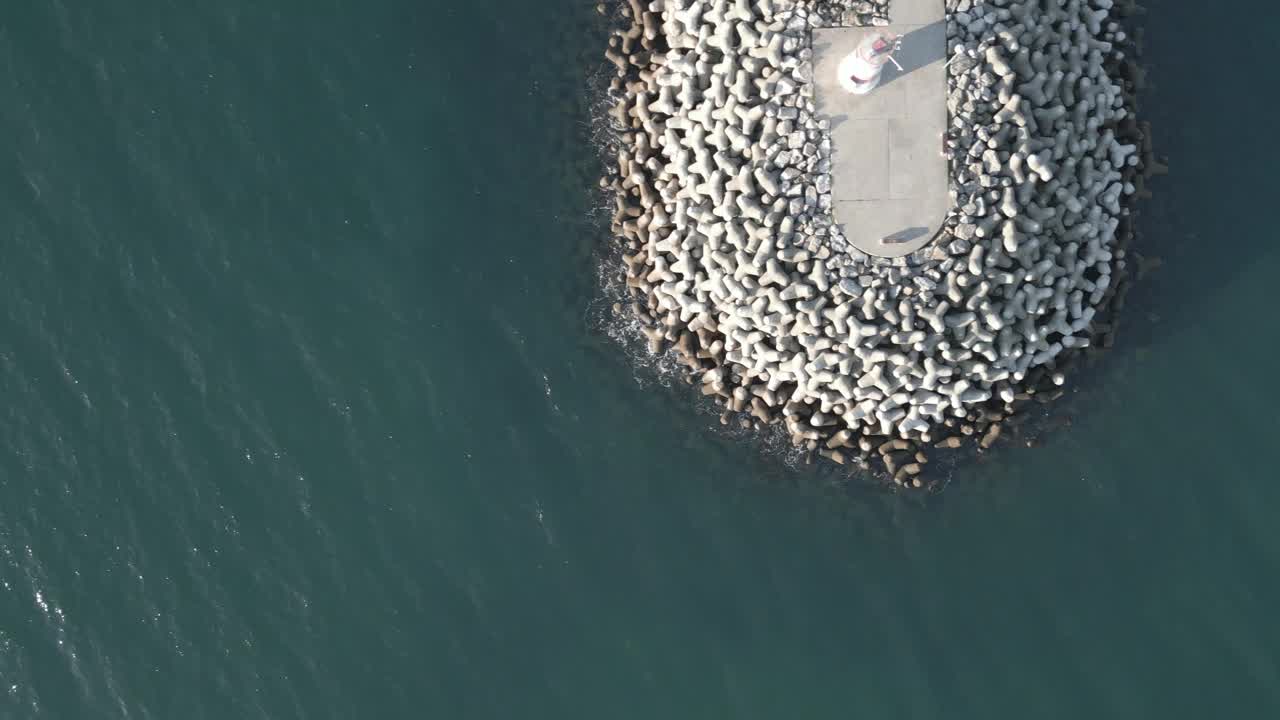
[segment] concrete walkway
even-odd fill
[[[833,212],[847,239],[865,253],[885,257],[908,255],[929,243],[939,231],[949,206],[947,163],[941,155],[943,134],[947,121],[945,68],[946,45],[943,0],[892,0],[890,11],[893,24],[885,29],[904,36],[901,50],[895,57],[904,69],[900,72],[890,63],[883,72],[880,86],[866,96],[855,96],[840,88],[836,70],[841,60],[852,51],[871,28],[818,29],[814,33],[815,98],[819,116],[829,118],[832,126]]]

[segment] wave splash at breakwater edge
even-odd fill
[[[1142,77],[1125,23],[1138,7],[1109,0],[948,0],[946,4],[948,128],[938,148],[949,159],[951,208],[937,238],[909,257],[888,259],[863,254],[848,241],[832,210],[830,120],[815,112],[812,30],[836,24],[883,26],[892,18],[893,3],[834,0],[631,0],[616,7],[620,22],[605,54],[616,70],[609,89],[616,156],[601,184],[614,193],[613,234],[618,238],[632,313],[655,355],[670,349],[707,394],[756,427],[782,423],[796,446],[842,464],[877,460],[897,484],[926,488],[936,480],[925,470],[931,452],[993,446],[1008,419],[1057,398],[1076,359],[1109,345],[1128,278],[1133,199],[1144,195],[1143,176],[1153,168],[1147,130],[1137,121],[1134,95]]]

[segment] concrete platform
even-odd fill
[[[864,97],[852,95],[838,85],[837,66],[870,29],[866,28],[819,29],[814,32],[815,99],[819,116],[831,120],[833,173],[832,184],[834,217],[848,240],[865,253],[885,257],[905,256],[928,244],[938,233],[949,207],[947,163],[941,155],[943,133],[947,123],[945,67],[946,45],[943,0],[892,0],[890,30],[904,36],[902,48],[895,57],[904,69],[900,72],[891,63],[885,68],[880,86]]]

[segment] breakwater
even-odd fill
[[[1129,270],[1126,245],[1132,233],[1131,199],[1142,194],[1142,176],[1153,167],[1133,98],[1140,79],[1125,21],[1136,6],[1104,0],[947,0],[949,128],[938,147],[949,159],[952,207],[937,238],[913,255],[891,260],[864,255],[848,242],[831,205],[831,122],[815,113],[811,30],[834,23],[880,25],[892,18],[892,3],[773,0],[633,0],[619,6],[622,20],[605,54],[616,68],[610,113],[617,133],[616,163],[602,183],[615,194],[614,234],[624,243],[625,272],[634,311],[655,353],[672,349],[707,394],[754,423],[784,423],[795,444],[840,463],[876,460],[898,484],[923,487],[930,450],[962,448],[970,438],[985,450],[999,440],[1004,420],[1032,402],[1050,402],[1061,392],[1075,357],[1109,341]]]

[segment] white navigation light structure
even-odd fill
[[[878,30],[868,33],[855,49],[840,62],[838,69],[840,86],[849,92],[858,95],[867,94],[879,84],[884,65],[892,60],[897,65],[892,56],[901,46],[902,37],[888,32]]]

